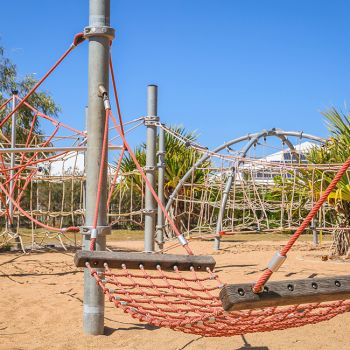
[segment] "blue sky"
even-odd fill
[[[125,121],[146,113],[146,85],[152,83],[159,84],[159,115],[166,124],[183,124],[188,130],[199,130],[201,143],[212,147],[235,137],[266,128],[277,127],[290,130],[300,130],[321,136],[328,135],[320,112],[331,106],[343,108],[350,99],[350,71],[349,24],[350,2],[337,0],[330,1],[266,0],[176,0],[112,0],[111,21],[117,32],[112,52],[117,73],[120,98]],[[71,43],[72,36],[88,24],[88,0],[53,1],[35,0],[17,0],[15,6],[13,1],[1,1],[0,44],[6,48],[6,54],[17,64],[20,75],[35,73],[40,78]],[[48,79],[43,88],[51,93],[64,112],[59,119],[79,128],[84,128],[84,107],[87,101],[87,43],[78,47],[59,69]],[[130,138],[133,144],[143,141],[144,132],[140,131]]]

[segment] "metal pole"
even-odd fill
[[[158,155],[158,196],[163,206],[165,206],[164,185],[165,165],[166,167],[165,158],[166,147],[165,144],[165,134],[164,130],[161,126],[159,129],[159,147],[157,155]],[[156,233],[157,238],[157,242],[159,249],[163,249],[164,243],[164,229],[165,221],[163,212],[158,204],[157,222]]]
[[[318,235],[316,227],[316,223],[314,219],[311,222],[310,228],[311,228],[313,235],[313,242],[314,246],[318,246],[319,242]]]
[[[90,0],[89,27],[84,28],[84,34],[89,40],[88,91],[87,142],[86,183],[86,227],[92,227],[95,209],[100,166],[103,166],[103,182],[99,206],[98,227],[103,226],[107,226],[107,214],[106,210],[107,194],[107,156],[105,164],[101,164],[101,154],[103,145],[103,141],[105,118],[105,110],[103,100],[98,88],[102,84],[107,90],[109,86],[109,80],[108,69],[110,42],[114,36],[114,31],[110,26],[110,0]],[[104,333],[104,296],[102,291],[87,269],[84,270],[84,301],[83,324],[84,332],[93,335],[99,335]],[[106,238],[104,234],[98,234],[95,248],[97,251],[105,250],[106,246]],[[83,250],[89,250],[90,238],[90,231],[87,231],[83,240]]]
[[[159,121],[157,114],[157,85],[149,85],[147,91],[148,91],[147,98],[147,116],[145,119],[145,123],[147,130],[146,153],[146,165],[145,169],[147,178],[154,189],[155,185],[155,177],[156,155],[156,145],[157,127],[155,123]],[[156,207],[154,198],[150,190],[146,186],[145,195],[145,220],[144,243],[144,252],[154,252],[155,219]]]
[[[235,180],[236,173],[240,165],[244,163],[244,160],[240,160],[232,167],[227,180],[223,193],[220,207],[217,221],[216,230],[216,235],[214,239],[214,250],[219,250],[220,246],[221,238],[220,233],[222,230],[222,223],[224,216],[224,214],[229,197],[230,191]],[[242,149],[241,154],[241,158],[245,158],[249,150],[259,139],[261,137],[266,133],[264,131],[253,138],[252,138],[248,144]]]
[[[16,146],[16,113],[13,113],[11,119],[11,148],[15,148]],[[13,214],[14,210],[13,203],[9,198],[9,209],[8,228],[12,231],[14,227],[13,226]],[[10,176],[9,191],[10,195],[14,196],[13,190],[14,188],[14,182],[13,178],[15,174],[15,173],[14,169],[10,170]],[[17,95],[17,91],[12,91],[12,111],[14,111],[16,107],[16,99],[15,95]],[[15,167],[15,154],[11,154],[10,159],[10,167],[13,168]]]

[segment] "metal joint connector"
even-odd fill
[[[106,235],[110,235],[111,233],[111,227],[109,226],[97,226],[96,229],[91,226],[81,226],[80,229],[80,233],[83,235],[91,235],[91,238],[97,238],[97,236]]]
[[[149,172],[154,172],[156,168],[155,166],[144,166],[143,168],[146,173]]]
[[[108,94],[108,92],[104,86],[103,85],[99,85],[99,96],[103,98],[103,101],[105,110],[111,110],[111,106]]]
[[[141,211],[145,214],[150,214],[154,215],[155,214],[157,210],[155,209],[144,209]]]
[[[158,121],[159,123],[160,118],[157,116],[147,116],[144,118],[144,122],[145,126],[157,126]]]
[[[283,256],[277,251],[272,258],[267,267],[270,271],[275,272],[279,270],[279,269],[285,261],[287,257],[288,256]]]
[[[89,27],[89,26],[84,28],[84,37],[88,39],[90,37],[97,36],[101,37],[105,37],[109,39],[109,40],[113,40],[115,37],[115,29],[111,27],[107,26],[99,26],[101,27],[93,26]]]
[[[178,239],[181,245],[184,246],[188,244],[188,243],[186,239],[183,235],[182,233],[181,235],[177,236]]]

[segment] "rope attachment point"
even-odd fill
[[[107,26],[89,26],[84,28],[84,36],[87,40],[90,37],[97,37],[97,36],[101,37],[105,37],[109,39],[111,42],[115,37],[115,29],[111,27]]]
[[[184,246],[188,245],[188,241],[186,239],[183,234],[181,234],[177,236],[178,239],[181,245]]]
[[[271,271],[274,272],[278,271],[279,269],[283,264],[286,260],[287,256],[282,256],[279,251],[276,251],[272,258],[268,264],[267,268]]]
[[[92,226],[81,226],[80,229],[80,233],[83,235],[91,235],[91,238],[97,238],[97,236],[108,235],[112,234],[111,233],[111,227],[109,226],[98,226],[95,228]]]
[[[84,33],[80,32],[81,33],[77,33],[74,37],[73,42],[71,46],[72,49],[76,47],[80,44],[85,41],[86,37],[85,39]]]
[[[111,106],[108,94],[108,92],[104,86],[103,85],[99,85],[99,96],[103,98],[104,107],[106,111],[109,110],[111,110]]]
[[[159,116],[148,116],[144,117],[144,125],[147,126],[158,126],[159,120],[160,120]]]

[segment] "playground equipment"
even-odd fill
[[[102,334],[104,322],[104,295],[119,308],[140,321],[185,332],[210,336],[223,336],[291,328],[330,319],[338,314],[350,311],[349,276],[291,282],[268,282],[273,273],[277,271],[287,258],[287,254],[301,234],[310,224],[350,165],[350,158],[342,165],[332,168],[337,174],[326,189],[321,189],[319,198],[311,201],[310,211],[282,250],[276,253],[256,283],[225,285],[213,271],[215,264],[213,257],[194,256],[186,237],[176,224],[176,213],[171,215],[164,205],[163,186],[159,187],[160,197],[155,190],[155,151],[157,126],[164,131],[173,132],[160,124],[157,115],[157,88],[153,85],[149,86],[148,115],[144,119],[147,129],[147,144],[146,169],[141,166],[126,139],[126,131],[121,116],[110,51],[110,46],[115,34],[109,23],[110,15],[109,0],[90,0],[90,26],[75,37],[72,45],[48,72],[18,104],[14,104],[11,112],[0,122],[0,127],[11,118],[14,128],[16,112],[22,107],[30,107],[26,101],[74,48],[85,40],[89,39],[89,98],[86,134],[68,127],[35,110],[33,120],[39,117],[50,122],[55,127],[49,137],[39,137],[29,131],[27,141],[23,148],[17,148],[15,136],[7,141],[10,145],[0,156],[4,182],[0,184],[1,198],[11,230],[13,225],[14,209],[38,226],[63,234],[79,231],[83,236],[83,251],[77,253],[75,260],[76,265],[84,268],[84,331],[89,334]],[[221,197],[215,232],[217,248],[221,234],[225,233],[222,221],[229,202],[232,185],[245,186],[248,180],[242,175],[249,173],[255,199],[251,199],[251,190],[245,191],[243,200],[249,202],[251,214],[256,211],[256,200],[262,203],[258,185],[268,186],[271,179],[260,180],[253,175],[266,169],[267,163],[273,170],[278,166],[284,180],[291,171],[299,172],[306,167],[300,156],[286,136],[304,136],[319,143],[324,140],[308,135],[282,131],[273,129],[229,142],[211,152],[195,143],[183,140],[202,155],[176,188],[168,203],[168,209],[188,179],[200,165],[210,157],[216,157],[230,164],[227,173],[222,177],[222,166],[217,175],[226,182]],[[58,228],[42,222],[22,208],[21,201],[26,189],[39,171],[36,164],[48,164],[52,159],[59,158],[64,163],[73,151],[78,153],[87,152],[86,177],[85,189],[86,195],[79,203],[85,202],[85,221],[80,226],[62,227]],[[145,253],[120,253],[106,252],[106,238],[111,229],[107,219],[107,204],[110,200],[107,190],[108,149],[121,149],[120,157],[113,173],[110,189],[112,194],[118,179],[121,161],[126,152],[130,155],[145,186]],[[260,139],[272,136],[279,138],[290,148],[291,157],[295,156],[297,161],[278,165],[262,160],[249,158],[248,153]],[[158,207],[157,239],[161,248],[163,244],[163,226],[166,220],[171,234],[177,237],[179,244],[184,247],[188,256],[153,254],[156,229],[156,203]],[[73,145],[57,147],[51,145],[61,129],[69,129],[71,137],[60,136],[66,140],[73,139]],[[243,140],[249,141],[241,153],[227,156],[217,153]],[[113,116],[109,94],[108,65],[111,74],[119,121]],[[109,135],[109,124],[110,120],[123,146],[114,145]],[[268,226],[268,218],[263,209],[264,219],[254,217],[255,223]],[[164,145],[161,141],[160,156],[164,156]],[[208,176],[207,189],[212,185]],[[195,195],[190,190],[191,203]],[[9,207],[4,196],[12,203]],[[281,215],[281,226],[285,218]],[[253,163],[255,168],[246,166]]]
[[[193,163],[168,198],[167,210],[186,237],[217,238],[239,232],[279,232],[296,229],[317,198],[316,194],[323,191],[327,178],[336,172],[340,165],[334,164],[317,165],[306,163],[302,156],[311,148],[323,143],[323,139],[304,133],[274,129],[240,137],[211,150],[192,142],[160,122],[152,122],[147,128],[158,127],[160,136],[164,134],[162,145],[166,137],[172,137],[193,153]],[[17,239],[23,249],[36,249],[55,239],[63,246],[78,244],[76,237],[66,233],[62,228],[82,225],[85,217],[86,155],[86,132],[75,130],[25,103],[34,115],[33,121],[39,120],[46,133],[35,135],[29,130],[26,142],[31,147],[10,147],[4,143],[0,153],[4,162],[4,173],[9,180],[4,185],[16,184],[10,191],[14,200],[20,203],[21,210],[9,205],[13,202],[6,197],[0,204],[0,213],[6,219],[7,227],[0,235],[2,245]],[[149,241],[155,242],[161,251],[165,240],[174,239],[158,205],[156,236],[144,222],[144,216],[154,216],[155,204],[149,201],[144,207],[146,184],[138,172],[121,172],[119,160],[125,155],[122,145],[114,144],[120,138],[112,133],[114,129],[110,127],[109,153],[120,152],[115,164],[108,162],[108,184],[107,217],[109,225],[121,228],[133,227],[146,229]],[[316,243],[317,233],[336,230],[335,208],[326,202],[312,224]],[[158,196],[164,204],[164,151],[159,151],[158,178]],[[145,117],[141,117],[124,124],[125,134],[130,133],[145,123]],[[14,154],[17,168],[13,175],[8,173],[6,164]],[[268,143],[267,139],[286,139],[285,144]],[[251,143],[257,134],[261,136],[261,142]],[[297,174],[309,174],[307,183]],[[231,178],[232,182],[229,190],[225,189],[225,183]],[[250,149],[243,159],[242,152],[249,145]],[[150,165],[146,173],[154,172],[156,168]],[[30,214],[36,221],[31,220],[23,212]],[[30,228],[30,232],[21,230],[23,226]],[[27,166],[28,159],[24,156],[30,154],[31,160]],[[287,143],[296,149],[292,153]],[[216,228],[221,219],[220,231]],[[277,190],[277,196],[270,196]],[[156,91],[153,85],[150,91]],[[304,142],[309,139],[314,143]],[[201,180],[196,179],[199,173]],[[154,143],[150,149],[155,149]],[[226,205],[221,204],[226,199]]]

